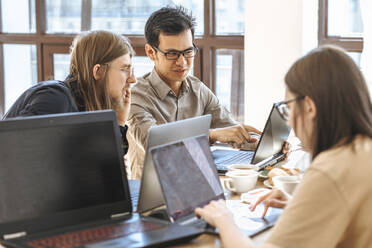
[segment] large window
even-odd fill
[[[350,57],[353,59],[360,68],[364,75],[368,88],[372,94],[372,74],[371,69],[372,55],[372,33],[370,27],[372,24],[371,9],[372,11],[372,4],[370,0],[319,0],[319,29],[318,33],[319,45],[328,44],[333,44],[341,47],[345,49]]]
[[[195,42],[200,51],[196,57],[192,73],[203,81],[218,96],[221,101],[233,114],[237,120],[243,121],[244,105],[244,61],[243,57],[244,41],[244,0],[229,1],[225,0],[82,0],[0,0],[0,117],[4,114],[17,97],[28,87],[40,81],[52,79],[63,80],[68,73],[69,65],[69,47],[75,35],[81,31],[101,29],[110,30],[128,36],[137,54],[133,61],[136,75],[140,76],[152,70],[153,64],[146,56],[144,50],[145,40],[143,35],[145,22],[152,12],[164,6],[171,5],[181,5],[191,10],[196,19],[197,23]]]
[[[318,34],[319,41],[319,45],[328,44],[332,44],[340,46],[347,50],[349,55],[353,58],[356,63],[360,65],[360,56],[363,49],[363,25],[361,15],[360,0],[319,0],[319,30]]]

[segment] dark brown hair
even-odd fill
[[[159,47],[159,36],[161,32],[168,35],[176,35],[181,33],[190,28],[193,39],[196,25],[195,19],[189,11],[185,8],[181,6],[168,6],[160,9],[151,14],[145,25],[145,34],[146,42],[153,47]]]
[[[79,34],[74,40],[71,49],[70,75],[68,81],[69,85],[73,81],[77,81],[79,94],[82,96],[86,111],[108,109],[112,108],[112,101],[109,95],[106,80],[106,73],[104,74],[103,83],[99,85],[93,76],[93,67],[97,64],[103,65],[108,63],[123,55],[128,54],[132,57],[134,55],[134,51],[126,37],[107,31],[92,31]],[[104,66],[102,69],[106,70],[108,68]]]
[[[314,159],[321,152],[330,148],[336,145],[342,145],[351,143],[356,134],[364,135],[372,138],[372,107],[370,95],[364,78],[360,70],[351,58],[340,48],[333,46],[323,46],[314,50],[294,63],[285,76],[285,82],[288,89],[297,96],[308,96],[314,101],[317,111],[315,129],[313,133],[313,145],[312,154]],[[302,101],[297,102],[301,108]]]

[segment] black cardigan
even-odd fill
[[[77,89],[77,82],[70,82],[71,89],[65,82],[59,81],[44,81],[46,82],[41,82],[25,91],[16,101],[4,116],[3,119],[24,116],[42,115],[85,111],[83,104],[83,100]],[[126,135],[128,129],[126,125],[124,127],[120,126],[122,145],[124,156],[128,150],[128,142]]]

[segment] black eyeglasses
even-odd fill
[[[195,56],[197,53],[198,49],[193,43],[193,48],[190,48],[183,51],[175,51],[177,50],[166,52],[162,51],[158,48],[157,47],[153,47],[154,49],[162,54],[167,58],[165,59],[172,60],[177,60],[180,56],[182,54],[184,58],[191,58]]]
[[[289,120],[290,110],[288,106],[288,103],[300,100],[302,100],[306,97],[304,96],[299,96],[295,98],[287,101],[284,101],[276,103],[275,106],[277,109],[282,118],[286,121],[288,121]]]

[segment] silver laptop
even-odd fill
[[[202,116],[196,117],[160,125],[154,126],[149,129],[147,140],[147,144],[144,162],[142,177],[139,195],[137,210],[140,213],[146,212],[165,204],[160,186],[149,150],[153,147],[177,141],[190,137],[204,135],[208,135],[211,121],[211,115],[204,115]],[[134,201],[137,199],[131,199]]]
[[[282,148],[283,144],[287,139],[291,129],[287,124],[285,120],[283,120],[274,103],[257,147],[254,151],[234,150],[216,146],[212,148],[214,161],[219,173],[226,173],[228,165],[241,163],[256,164],[261,170],[266,166],[274,164],[284,159],[285,154],[282,153]]]
[[[217,231],[207,226],[205,222],[197,218],[194,213],[195,208],[204,206],[212,200],[224,199],[224,192],[220,182],[209,146],[208,138],[205,135],[181,140],[177,142],[151,148],[152,159],[158,176],[166,204],[166,210],[168,219],[174,223],[196,227],[204,229],[207,233],[216,233]],[[270,211],[264,219],[256,216],[262,214],[257,211],[241,223],[238,223],[239,228],[248,235],[251,236],[266,229],[274,224],[282,212],[282,209],[270,209]]]

